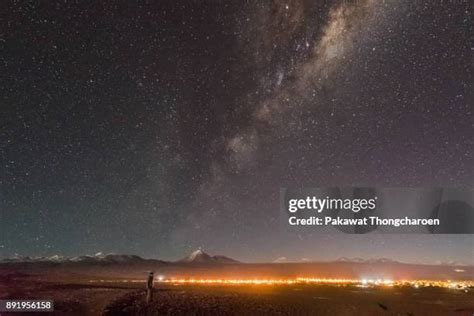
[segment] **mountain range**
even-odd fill
[[[56,255],[45,257],[16,256],[11,258],[0,260],[0,263],[27,262],[49,262],[53,263],[74,262],[94,263],[95,262],[120,263],[145,261],[145,259],[135,255],[113,254],[104,254],[100,252],[93,255],[86,255],[71,257]]]
[[[368,259],[358,258],[353,258],[341,257],[336,260],[338,262],[361,263],[387,263],[385,264],[392,263],[398,263],[400,262],[391,259],[385,258],[372,258]]]
[[[180,260],[170,262],[156,259],[146,259],[136,255],[120,254],[106,254],[99,252],[94,255],[85,255],[69,257],[65,256],[55,255],[44,257],[16,256],[10,258],[0,259],[0,263],[32,263],[36,262],[51,263],[96,263],[137,263],[151,261],[158,261],[163,263],[188,264],[242,264],[242,262],[226,256],[218,255],[210,255],[199,248]],[[340,263],[382,264],[400,264],[401,262],[386,258],[372,258],[368,259],[358,258],[341,257],[331,262]],[[465,266],[465,264],[454,262],[438,262],[434,265],[459,266]],[[276,263],[298,263],[289,260],[285,257],[280,257],[271,262]],[[315,262],[305,258],[299,262],[310,263]]]
[[[326,278],[359,278],[363,276],[372,278],[413,279],[472,279],[474,275],[474,266],[435,264],[430,265],[401,263],[387,258],[369,259],[340,257],[338,260],[319,262],[306,259],[294,262],[285,257],[280,257],[273,262],[263,263],[244,263],[228,257],[219,255],[211,255],[200,249],[177,261],[166,261],[155,259],[146,259],[135,255],[98,253],[91,255],[68,257],[56,255],[47,257],[16,257],[0,261],[0,275],[15,275],[19,273],[30,275],[47,275],[56,277],[67,278],[72,275],[86,279],[97,278],[142,279],[149,271],[153,271],[158,275],[165,277],[192,278],[200,277],[213,278],[235,278],[236,274],[240,278],[261,278],[265,277],[288,278],[303,276],[310,276]]]
[[[136,255],[116,254],[104,254],[100,252],[93,255],[86,255],[70,257],[55,255],[47,257],[16,256],[11,258],[0,260],[0,263],[14,263],[38,262],[61,263],[67,262],[86,263],[135,263],[149,260]],[[198,249],[185,257],[173,263],[200,264],[235,264],[240,262],[229,257],[218,255],[212,256],[208,254],[200,249]]]
[[[240,262],[231,258],[224,256],[218,255],[212,256],[206,253],[200,249],[198,249],[189,255],[184,258],[180,260],[178,260],[178,262],[183,263],[201,263],[208,264],[212,263],[225,264],[231,264],[240,263]]]

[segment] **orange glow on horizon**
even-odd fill
[[[425,287],[438,287],[454,289],[466,289],[474,286],[474,281],[453,281],[449,280],[445,281],[435,280],[400,280],[378,279],[374,280],[370,279],[342,279],[320,278],[302,278],[286,279],[216,279],[194,278],[174,278],[157,280],[156,283],[178,284],[227,285],[282,285],[305,284],[318,284],[322,285],[326,284],[335,285],[354,285],[363,287],[376,286],[383,286],[387,287],[400,286],[408,286],[416,288]]]
[[[379,279],[348,279],[326,278],[318,278],[302,277],[287,279],[273,279],[269,278],[257,279],[258,278],[248,279],[204,278],[166,278],[161,275],[156,278],[154,282],[158,284],[185,285],[227,285],[231,286],[246,285],[293,285],[297,284],[302,285],[306,284],[311,285],[355,286],[360,287],[411,287],[417,289],[427,287],[434,287],[468,291],[474,289],[474,280],[459,281],[451,280],[401,280]],[[92,283],[141,283],[146,281],[141,279],[125,280],[88,280]]]

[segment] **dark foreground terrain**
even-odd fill
[[[131,282],[92,282],[73,277],[68,282],[46,279],[42,276],[34,276],[18,274],[11,274],[0,277],[0,298],[52,298],[55,302],[55,315],[356,315],[474,315],[474,292],[435,288],[422,288],[418,289],[405,287],[367,288],[352,286],[297,285],[244,285],[240,286],[200,285],[157,285],[154,294],[154,301],[148,305],[145,301],[144,283]],[[21,313],[12,313],[9,315],[21,315]]]
[[[371,289],[352,287],[318,286],[310,285],[292,286],[246,286],[228,287],[212,286],[180,286],[156,290],[155,301],[151,304],[146,304],[144,300],[144,293],[139,291],[124,296],[107,306],[105,315],[261,315],[399,315],[474,315],[474,295],[461,292],[451,292],[444,289],[423,289],[419,290],[407,288]]]
[[[17,261],[0,263],[0,299],[54,299],[55,315],[332,315],[474,315],[474,291],[472,287],[465,290],[444,288],[410,287],[369,287],[305,284],[281,285],[193,285],[166,283],[156,283],[153,302],[146,304],[144,287],[148,271],[155,271],[155,277],[178,278],[193,278],[288,279],[302,276],[358,279],[362,277],[377,278],[411,279],[472,280],[474,276],[474,267],[437,266],[405,264],[387,260],[371,262],[353,262],[349,261],[269,264],[245,264],[226,258],[225,262],[220,262],[224,257],[212,257],[200,251],[192,254],[190,260],[174,262],[143,259],[136,256],[122,255],[90,256],[77,260],[67,260]],[[9,313],[16,316],[22,313]],[[38,313],[43,316],[48,313]]]

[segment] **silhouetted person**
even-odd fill
[[[147,295],[146,299],[147,303],[150,303],[153,299],[153,286],[154,274],[153,272],[149,272],[149,273],[146,285],[147,291]]]

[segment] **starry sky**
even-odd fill
[[[270,261],[276,258],[326,260],[342,257],[387,257],[403,261],[435,263],[453,261],[474,264],[473,235],[355,235],[288,232],[279,226],[279,196],[281,187],[346,185],[411,186],[469,186],[474,183],[471,99],[470,94],[472,51],[470,44],[471,13],[468,1],[338,1],[162,1],[154,3],[50,1],[2,2],[0,38],[1,55],[0,154],[0,257],[89,254],[100,252],[126,253],[171,260],[176,259],[199,247],[213,254],[221,254],[247,261]]]

